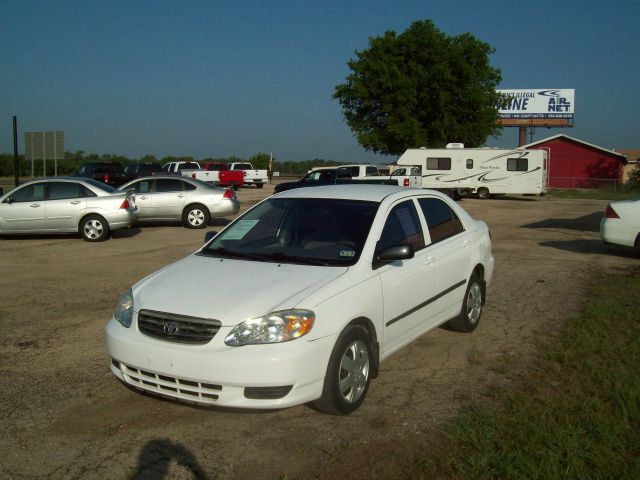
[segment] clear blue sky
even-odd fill
[[[24,131],[65,131],[65,150],[119,154],[134,158],[148,153],[156,156],[249,157],[258,152],[271,152],[280,161],[320,158],[351,162],[394,160],[374,155],[359,146],[344,121],[339,103],[331,98],[336,84],[342,83],[349,72],[346,62],[359,50],[367,48],[369,37],[382,35],[386,29],[402,32],[415,20],[431,19],[448,36],[468,32],[497,49],[490,62],[503,71],[502,88],[575,88],[575,129],[537,129],[534,140],[561,133],[608,148],[640,148],[640,0],[578,1],[477,1],[473,0],[367,1],[271,1],[23,0],[0,0],[0,152],[13,153],[12,115],[18,116],[20,154],[24,152]],[[486,142],[491,146],[510,147],[517,145],[518,129],[509,127],[499,139]]]

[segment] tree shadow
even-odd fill
[[[543,229],[548,228],[557,228],[588,232],[599,232],[600,223],[603,216],[603,212],[595,212],[573,219],[546,219],[539,222],[523,225],[519,228]]]
[[[180,443],[174,443],[167,439],[154,439],[145,444],[139,454],[138,458],[137,469],[133,477],[135,479],[159,480],[168,478],[170,464],[173,460],[179,465],[187,468],[194,478],[199,479],[207,479],[216,477],[209,477],[199,464],[193,453]]]

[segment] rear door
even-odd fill
[[[426,222],[429,235],[429,242],[425,250],[433,262],[434,268],[437,272],[438,284],[438,300],[434,302],[434,321],[448,320],[459,313],[465,292],[471,265],[471,235],[467,232],[453,209],[443,199],[436,197],[422,197],[417,201]]]
[[[170,219],[180,218],[185,204],[185,193],[182,186],[183,182],[179,178],[171,179],[161,178],[155,180],[155,190],[151,195],[151,202],[150,209],[152,218],[163,218]]]
[[[51,181],[49,186],[45,208],[45,224],[47,230],[58,231],[71,231],[76,229],[80,217],[86,208],[86,198],[85,187],[79,183],[73,182]]]

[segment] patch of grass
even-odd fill
[[[411,478],[487,478],[568,479],[640,478],[640,269],[630,276],[608,277],[593,289],[590,302],[581,315],[568,323],[561,335],[546,345],[526,381],[518,382],[516,386],[503,390],[498,396],[500,407],[476,406],[459,418],[435,454],[414,463],[409,469]]]
[[[632,199],[640,197],[640,189],[625,189],[614,191],[610,190],[590,189],[558,189],[554,188],[547,190],[547,196],[551,198],[566,198],[581,199],[604,200],[614,200]]]

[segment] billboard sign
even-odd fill
[[[25,132],[25,158],[31,161],[31,176],[34,177],[34,160],[43,160],[42,172],[45,177],[47,173],[46,160],[54,160],[54,175],[57,175],[57,160],[64,160],[64,132],[60,131],[51,131],[47,132]]]
[[[508,89],[496,91],[506,98],[499,107],[500,124],[505,125],[512,123],[521,126],[524,122],[531,121],[538,125],[545,125],[545,121],[554,126],[560,123],[566,125],[573,124],[575,101],[575,89]]]

